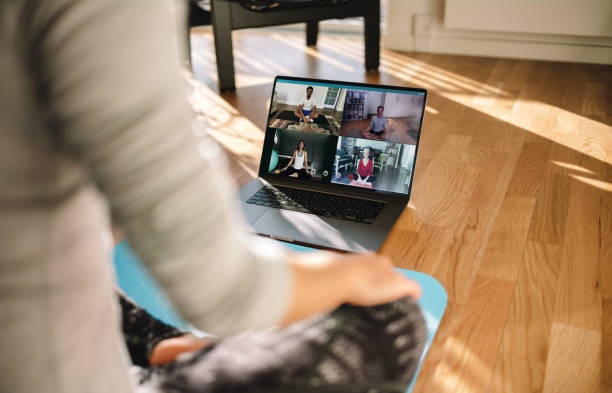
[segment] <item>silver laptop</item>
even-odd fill
[[[275,78],[258,177],[241,189],[240,194],[243,211],[252,230],[259,234],[292,243],[338,250],[360,252],[379,249],[397,219],[407,205],[410,195],[427,93],[424,89],[278,76]]]

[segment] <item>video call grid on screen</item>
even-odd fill
[[[397,90],[390,88],[286,79],[278,78],[275,84],[267,126],[266,148],[268,169],[267,174],[310,181],[336,184],[394,193],[407,194],[410,189],[416,151],[425,103],[425,92],[417,90]]]

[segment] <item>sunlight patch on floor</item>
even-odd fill
[[[600,180],[587,177],[578,175],[569,175],[573,178],[577,180],[606,192],[612,192],[612,183],[607,182]]]
[[[475,95],[466,93],[453,93],[441,92],[440,95],[459,104],[464,104],[470,100],[470,109],[478,111],[484,114],[506,122],[517,127],[607,163],[612,164],[612,127],[586,117],[540,101],[522,99],[520,103],[521,108],[506,109],[499,105],[484,105],[473,99]],[[504,100],[502,97],[496,100]]]
[[[461,341],[451,336],[446,341],[444,345],[446,355],[443,360],[437,368],[434,377],[434,383],[440,387],[445,392],[484,393],[487,389],[488,381],[483,378],[491,374],[491,369],[468,347]],[[471,371],[466,375],[465,373],[459,374],[455,370],[459,368]],[[457,364],[462,363],[462,368]]]
[[[425,88],[444,98],[529,132],[608,163],[612,163],[612,128],[600,122],[544,102],[522,98],[520,93],[510,93],[499,86],[483,83],[413,58],[408,55],[381,49],[381,64],[379,69],[382,74],[387,74],[411,86]],[[346,72],[356,72],[354,64],[363,62],[364,47],[363,39],[329,35],[319,36],[319,49],[305,46],[303,34],[289,34],[267,33],[263,39],[271,39],[292,49]],[[234,49],[237,67],[236,82],[238,88],[272,83],[274,75],[280,74],[293,75],[287,68],[263,58],[255,58],[246,51]],[[216,81],[216,65],[212,51],[194,50],[195,58],[206,71],[210,78]],[[228,124],[238,127],[248,127],[239,120],[229,120],[221,113],[216,115],[211,111],[207,111],[216,121],[213,128],[224,127]],[[197,47],[212,47],[212,34],[197,34],[194,41]],[[224,130],[222,138],[229,144],[233,144],[238,136]],[[428,107],[428,114],[438,114],[436,110]]]
[[[258,150],[263,142],[264,134],[262,130],[241,114],[214,91],[199,81],[191,77],[187,77],[191,92],[189,99],[196,114],[199,127],[194,127],[195,133],[207,133],[215,139],[229,152],[246,157],[252,162],[253,149]]]
[[[304,44],[299,42],[303,42],[303,37],[298,40],[296,36],[294,40],[293,38],[278,34],[272,34],[270,37],[286,45],[298,50],[305,52],[306,54],[324,62],[328,63],[345,71],[350,72],[354,72],[355,70],[353,67],[330,56],[323,54],[314,48],[308,47]]]
[[[551,163],[562,168],[571,170],[585,174],[590,175],[596,175],[593,171],[578,165],[559,161],[555,160],[551,160]]]

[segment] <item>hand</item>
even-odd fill
[[[412,280],[408,279],[400,273],[394,270],[391,259],[385,256],[373,254],[359,254],[347,257],[345,276],[350,283],[351,289],[345,301],[352,304],[362,306],[371,306],[379,304],[386,303],[408,296],[418,298],[422,295],[422,290],[418,283]]]
[[[179,356],[184,353],[195,351],[206,347],[211,341],[203,338],[199,338],[191,334],[186,334],[181,336],[165,339],[156,344],[149,357],[149,361],[152,366],[167,364],[175,360]]]
[[[292,267],[293,277],[293,290],[292,299],[283,323],[287,324],[320,312],[329,312],[343,303],[349,303],[362,306],[368,306],[390,302],[406,296],[421,297],[421,288],[417,283],[404,277],[393,269],[391,261],[388,257],[371,254],[354,254],[342,255],[330,253],[300,253],[290,258],[289,263]]]

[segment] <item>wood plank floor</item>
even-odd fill
[[[234,33],[238,90],[216,95],[216,67],[211,33],[192,33],[194,71],[198,80],[194,101],[214,137],[227,149],[235,179],[242,185],[256,175],[273,76],[278,74],[424,87],[430,92],[424,123],[411,200],[382,249],[398,266],[425,272],[440,280],[449,293],[448,309],[415,388],[414,392],[612,392],[612,66],[406,53],[383,51],[379,73],[363,72],[363,47],[361,39],[323,34],[317,48],[306,48],[302,34],[254,31]]]

